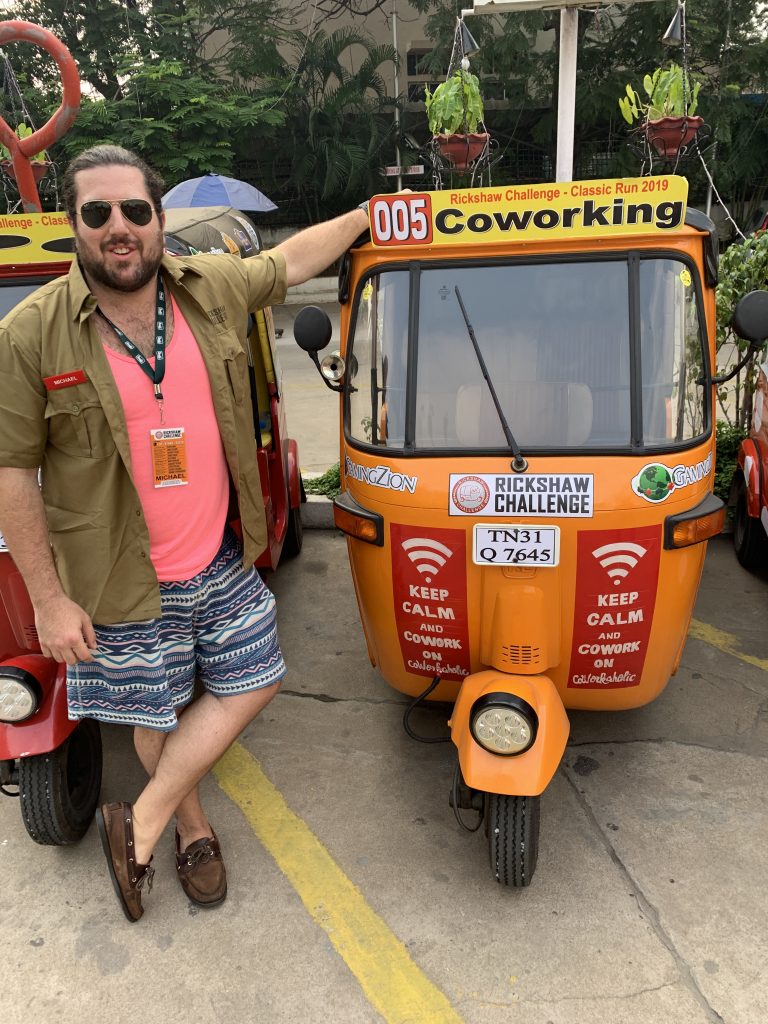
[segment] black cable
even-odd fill
[[[460,770],[460,766],[457,759],[454,774],[452,788],[452,804],[455,817],[459,825],[465,830],[471,833],[478,831],[484,820],[485,814],[484,806],[479,812],[479,818],[477,824],[473,827],[469,827],[462,818],[459,810],[458,797]]]
[[[403,726],[407,734],[414,740],[425,743],[438,743],[450,741],[450,736],[442,737],[424,737],[417,734],[413,731],[409,725],[409,718],[412,712],[420,702],[426,699],[429,694],[434,690],[441,681],[441,677],[437,674],[425,691],[413,699],[406,708],[403,715]]]

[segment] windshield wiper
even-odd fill
[[[515,472],[524,472],[528,467],[528,462],[523,456],[509,425],[500,403],[494,386],[489,376],[486,365],[463,302],[458,286],[455,286],[455,292],[481,371],[490,391],[505,437],[514,457],[511,467]]]

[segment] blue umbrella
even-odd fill
[[[162,204],[164,208],[220,206],[229,206],[238,209],[259,212],[267,212],[277,209],[276,205],[255,187],[245,182],[221,175],[209,173],[204,176],[191,179],[182,182],[171,189],[163,196]]]

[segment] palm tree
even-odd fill
[[[311,222],[348,206],[352,200],[363,198],[380,189],[383,181],[380,169],[394,151],[395,122],[392,115],[393,99],[388,97],[380,65],[398,60],[394,47],[375,45],[369,36],[344,27],[327,36],[322,30],[309,37],[297,38],[294,59],[286,64],[290,82],[284,96],[286,123],[283,131],[290,150],[290,173],[288,183],[299,192]],[[351,72],[342,61],[342,54],[346,56],[346,64],[357,68]],[[359,52],[347,53],[357,47]]]

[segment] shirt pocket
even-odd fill
[[[245,398],[248,375],[247,356],[241,347],[233,345],[224,345],[223,355],[229,389],[235,402],[238,406],[242,404]]]
[[[50,445],[66,453],[77,457],[98,459],[109,457],[115,450],[115,443],[106,417],[95,391],[82,393],[72,392],[67,388],[49,393],[45,413],[48,430],[48,441]]]

